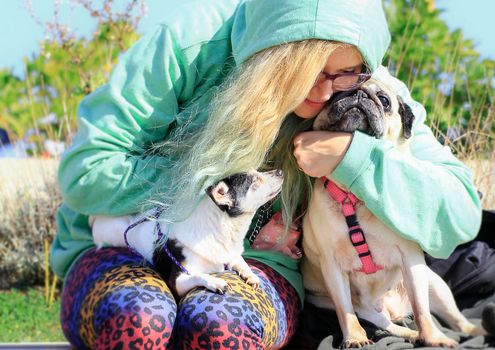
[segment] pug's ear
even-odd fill
[[[206,190],[207,193],[214,202],[220,207],[225,207],[228,209],[233,208],[234,204],[229,192],[229,186],[223,181],[221,181],[216,184],[209,187]]]
[[[414,115],[410,107],[404,102],[400,96],[397,96],[399,105],[399,111],[398,111],[401,117],[402,125],[403,132],[404,138],[409,139],[412,135],[412,129],[415,116]]]

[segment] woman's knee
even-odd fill
[[[233,290],[223,295],[204,290],[195,290],[184,297],[179,306],[176,321],[176,329],[174,335],[174,341],[178,349],[202,348],[249,349],[263,349],[266,341],[267,325],[266,315],[262,315],[254,303],[258,302],[261,291],[256,292],[242,281],[238,276],[231,274],[225,274],[221,277],[227,279]]]
[[[129,349],[135,348],[154,349],[165,349],[169,343],[176,315],[176,306],[172,298],[165,294],[163,290],[156,286],[146,284],[118,287],[109,291],[93,310],[95,314],[91,317],[93,321],[88,339],[94,338],[94,348]]]
[[[116,255],[113,249],[106,252],[97,251],[86,254],[66,279],[62,300],[62,324],[64,332],[71,343],[79,348],[144,348],[165,349],[169,341],[176,315],[176,304],[167,286],[156,272],[148,266],[143,266],[142,258],[130,256],[128,251],[118,251]],[[83,271],[89,259],[94,266]]]
[[[228,297],[207,291],[203,291],[186,299],[180,305],[176,320],[176,330],[174,335],[175,343],[178,349],[202,348],[223,349],[262,349],[263,330],[264,326],[260,316],[250,308],[246,308],[242,301],[234,297]]]

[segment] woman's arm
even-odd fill
[[[65,203],[74,211],[88,215],[123,215],[140,211],[140,206],[154,194],[162,190],[169,175],[170,160],[159,156],[146,156],[146,150],[153,144],[166,138],[177,121],[179,110],[179,100],[187,95],[193,88],[195,76],[186,57],[181,49],[177,47],[173,33],[164,25],[160,25],[157,30],[142,38],[123,56],[114,70],[108,83],[95,91],[84,99],[78,108],[78,130],[71,147],[66,151],[61,160],[58,176],[60,186]]]
[[[196,0],[178,3],[166,13],[155,30],[144,36],[120,59],[108,83],[85,98],[80,105],[78,112],[78,131],[72,145],[62,158],[59,171],[59,182],[66,205],[76,212],[87,215],[119,216],[140,212],[144,203],[167,191],[169,180],[173,177],[170,159],[162,156],[149,156],[149,148],[159,142],[169,140],[172,135],[193,133],[206,119],[215,88],[220,84],[233,63],[231,47],[232,17],[238,5],[238,0]]]

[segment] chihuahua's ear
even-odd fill
[[[225,207],[223,208],[229,209],[233,207],[234,203],[231,196],[229,192],[229,186],[223,181],[221,181],[216,184],[209,187],[205,190],[210,197],[220,208]]]
[[[404,102],[400,96],[398,96],[399,107],[399,111],[398,111],[401,117],[403,133],[404,138],[409,139],[412,135],[412,129],[415,116],[414,115],[410,107]]]

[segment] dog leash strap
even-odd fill
[[[163,249],[168,256],[179,268],[182,272],[188,275],[190,275],[189,271],[178,261],[169,249],[167,245],[167,242],[163,242]],[[158,240],[160,240],[164,235],[161,229],[159,222],[157,222],[157,232]]]
[[[355,207],[359,200],[355,195],[350,192],[345,192],[334,183],[326,177],[321,177],[325,188],[331,197],[336,201],[341,204],[341,209],[347,224],[350,239],[362,263],[362,268],[358,270],[367,274],[371,274],[383,269],[383,267],[375,264],[372,258],[370,250],[365,238],[364,233],[357,219]]]
[[[147,221],[153,220],[157,220],[163,212],[164,208],[157,208],[153,216],[150,217],[146,216],[128,226],[124,233],[124,240],[127,247],[133,252],[140,255],[140,253],[136,250],[129,244],[127,236],[129,231],[135,227]],[[163,244],[163,249],[169,257],[179,268],[183,272],[190,275],[189,271],[175,258],[168,248],[166,241]],[[157,241],[160,241],[164,235],[161,229],[159,222],[157,221],[156,225],[157,235]]]
[[[124,232],[124,240],[126,245],[132,252],[140,254],[129,244],[128,237],[128,232],[135,227],[142,223],[149,220],[148,219],[147,217],[144,217],[128,226]]]
[[[126,245],[131,251],[136,252],[136,250],[129,244],[127,235],[130,230],[139,225],[145,222],[153,219],[154,220],[158,219],[163,212],[165,210],[162,208],[157,208],[153,216],[151,217],[145,216],[137,221],[128,226],[124,232],[124,240]],[[162,239],[162,235],[160,235],[161,231],[160,229],[158,239]]]

